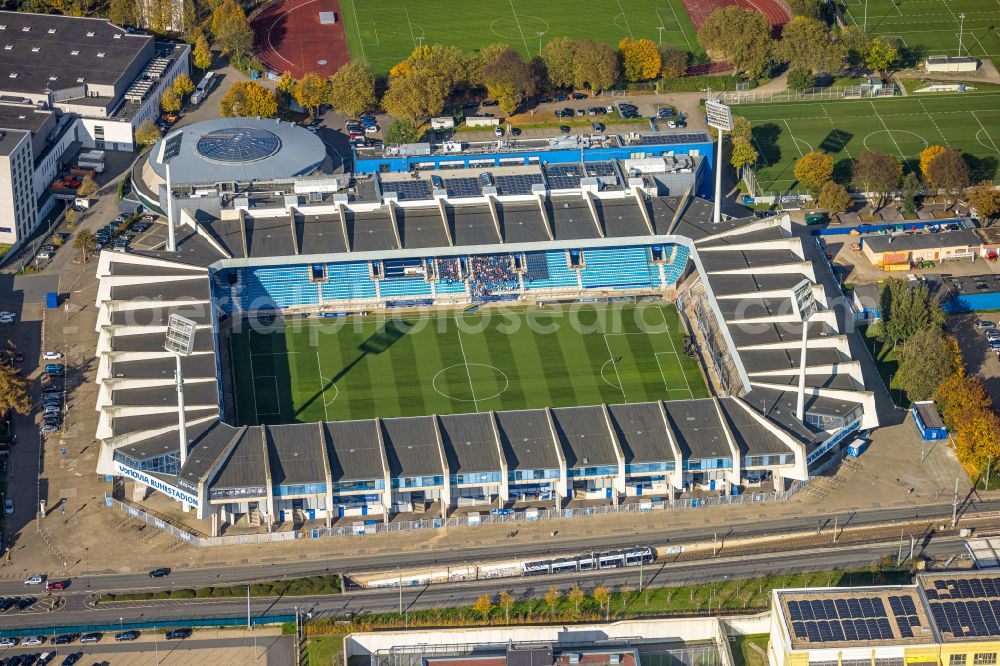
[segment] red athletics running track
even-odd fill
[[[684,5],[696,29],[700,28],[709,14],[718,8],[733,5],[746,9],[759,11],[767,17],[774,29],[790,21],[790,17],[784,7],[775,0],[684,0]]]
[[[252,19],[251,23],[255,38],[255,55],[268,67],[278,74],[288,71],[296,78],[301,78],[310,71],[324,77],[331,75],[349,60],[349,56],[342,14],[337,0],[283,0],[270,5]],[[338,18],[336,24],[320,24],[319,12],[334,12]]]

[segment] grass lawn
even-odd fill
[[[970,163],[973,181],[995,179],[1000,170],[1000,92],[970,94],[945,94],[937,96],[896,97],[879,99],[816,101],[743,105],[735,107],[734,112],[747,118],[752,124],[754,142],[760,154],[757,171],[760,189],[771,193],[798,189],[793,172],[794,162],[806,152],[817,150],[830,154],[835,162],[834,179],[845,184],[850,180],[851,161],[866,149],[892,154],[905,163],[904,171],[917,169],[919,152],[929,144],[938,144],[963,151]]]
[[[739,635],[731,637],[731,641],[730,645],[733,658],[734,666],[767,666],[767,659],[750,646],[754,645],[762,649],[766,655],[769,638],[769,634],[757,634],[755,635]]]
[[[659,40],[662,26],[662,40],[687,50],[700,52],[695,30],[681,0],[577,0],[571,4],[539,4],[531,0],[512,0],[491,4],[442,0],[345,0],[341,5],[351,59],[367,61],[376,74],[385,74],[395,64],[405,59],[420,42],[454,45],[471,52],[496,42],[505,42],[529,59],[537,55],[542,44],[555,37],[589,38],[615,45],[625,36]]]
[[[307,641],[305,648],[304,662],[305,666],[330,666],[334,663],[333,659],[342,652],[343,647],[344,635],[340,634],[335,635],[311,637]],[[342,659],[337,662],[338,666],[342,663]]]
[[[979,58],[995,58],[1000,56],[1000,35],[994,27],[1000,19],[1000,4],[984,2],[979,0],[843,0],[845,22],[867,26],[868,32],[897,38],[907,52],[909,62],[919,61],[929,55],[958,55],[959,41],[960,14],[965,13],[961,55],[969,55]]]
[[[892,400],[899,406],[905,408],[909,406],[910,402],[905,391],[901,388],[897,374],[899,362],[895,349],[886,347],[870,333],[870,327],[861,327],[860,329],[866,341],[866,345],[871,353],[879,373],[885,383],[889,387]]]
[[[271,332],[245,331],[232,335],[239,421],[243,424],[305,422],[618,403],[708,397],[708,392],[696,362],[682,353],[682,330],[675,307],[659,303],[618,307],[595,303],[582,306],[488,310],[481,314],[426,314],[387,319],[375,316],[296,320]]]

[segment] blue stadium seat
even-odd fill
[[[623,247],[617,248],[589,249],[584,251],[585,267],[581,273],[584,288],[638,288],[656,286],[659,282],[658,270],[650,265],[647,247]]]

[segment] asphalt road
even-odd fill
[[[541,597],[552,584],[564,592],[577,583],[588,590],[601,584],[614,589],[624,583],[634,590],[641,585],[655,587],[760,576],[769,573],[815,571],[846,567],[859,567],[888,554],[896,556],[898,541],[886,541],[881,543],[804,549],[796,552],[770,553],[695,561],[659,562],[646,567],[521,578],[485,580],[460,583],[404,587],[379,590],[358,590],[339,595],[251,599],[250,612],[255,616],[291,614],[297,609],[317,616],[330,615],[340,616],[360,612],[396,612],[401,600],[408,610],[473,604],[484,591],[493,594],[505,589],[518,598]],[[84,603],[84,596],[67,598],[62,609],[52,613],[6,615],[0,623],[3,628],[23,628],[27,631],[40,631],[45,627],[70,626],[84,624],[115,624],[126,618],[131,621],[233,617],[245,617],[248,603],[244,598],[208,600],[118,602],[91,608]],[[953,535],[930,539],[923,555],[944,558],[964,552],[963,540]]]
[[[0,659],[7,659],[14,655],[37,654],[46,652],[55,653],[60,658],[52,660],[51,664],[60,664],[60,659],[71,653],[82,653],[83,659],[78,663],[87,664],[87,657],[93,655],[132,654],[145,652],[158,654],[160,659],[194,650],[211,650],[229,648],[240,648],[253,645],[252,640],[241,638],[223,638],[208,640],[194,638],[178,641],[142,641],[122,643],[109,642],[110,635],[100,644],[52,646],[48,644],[27,648],[12,648],[0,649]],[[262,650],[266,648],[273,663],[292,664],[293,636],[261,636],[258,647]],[[287,659],[283,659],[281,655],[287,655]]]

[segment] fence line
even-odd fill
[[[898,85],[894,83],[890,88],[867,84],[862,84],[854,86],[835,86],[820,88],[811,88],[798,92],[789,90],[769,92],[753,91],[720,91],[719,96],[722,102],[732,105],[756,103],[769,103],[799,101],[817,101],[847,99],[864,99],[889,96],[895,96],[900,94]]]
[[[112,506],[132,517],[155,527],[178,539],[199,547],[257,544],[292,541],[297,539],[354,536],[425,529],[519,523],[617,513],[634,513],[663,510],[680,510],[719,506],[754,504],[787,500],[802,488],[800,483],[785,491],[749,492],[739,495],[727,495],[701,498],[667,499],[658,498],[647,501],[579,508],[553,509],[524,509],[503,513],[473,514],[441,518],[406,521],[365,523],[361,521],[352,524],[267,533],[211,537],[184,530],[142,510],[118,500],[112,501]]]

